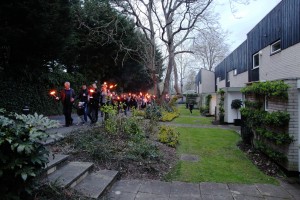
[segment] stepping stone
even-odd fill
[[[82,180],[79,184],[74,187],[74,189],[78,191],[84,195],[88,197],[95,198],[99,198],[104,192],[107,188],[111,186],[116,178],[118,173],[118,171],[110,170],[101,170],[90,174]]]
[[[197,155],[185,154],[183,154],[180,156],[180,160],[194,162],[198,162],[199,160],[199,156]]]
[[[64,188],[71,187],[73,187],[77,184],[84,178],[88,175],[88,171],[93,167],[93,163],[87,162],[71,162],[69,163],[58,170],[54,172],[48,176],[48,180],[51,182],[58,182],[59,185]]]

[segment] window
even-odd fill
[[[230,75],[228,71],[227,74],[227,82],[230,82]]]
[[[277,52],[281,51],[281,41],[279,40],[277,41],[272,44],[271,45],[271,54],[277,53]]]
[[[234,69],[233,71],[233,75],[236,76],[237,74],[237,69]]]
[[[265,111],[268,111],[269,107],[269,100],[268,96],[265,96],[264,105]]]
[[[260,67],[259,66],[259,53],[257,53],[253,55],[253,69]]]

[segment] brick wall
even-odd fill
[[[291,171],[298,171],[299,157],[299,145],[298,147],[299,141],[298,143],[299,135],[299,116],[298,111],[299,113],[298,107],[299,103],[297,85],[297,80],[295,79],[291,79],[289,80],[285,80],[283,81],[291,86],[288,90],[288,98],[289,96],[287,107],[287,111],[290,115],[289,129],[289,133],[295,140],[294,142],[290,144],[288,154],[288,160],[289,160],[288,164],[287,169]]]
[[[262,55],[260,56],[259,79],[260,80],[266,80],[285,79],[293,77],[300,77],[300,43],[296,43],[298,44],[292,46],[277,53],[272,55],[270,55],[270,45],[263,49],[262,50]]]
[[[299,136],[299,111],[298,106],[300,105],[298,97],[297,80],[296,78],[292,79],[282,80],[291,87],[288,90],[288,101],[281,100],[277,98],[270,98],[268,103],[268,107],[267,112],[280,111],[284,111],[288,112],[290,116],[290,120],[287,126],[287,130],[289,135],[293,137],[295,141],[289,145],[285,147],[278,146],[278,148],[272,144],[268,144],[283,153],[285,153],[289,161],[285,163],[279,163],[289,171],[299,171],[299,140],[298,142]],[[255,101],[255,95],[247,95],[246,98],[250,101]]]

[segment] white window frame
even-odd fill
[[[259,68],[260,62],[260,56],[259,52],[255,54],[254,54],[252,58],[253,60],[253,64],[252,69],[254,69]],[[258,66],[255,66],[255,56],[259,57],[258,58]]]
[[[269,110],[269,100],[268,96],[265,96],[264,103],[264,110],[267,111]]]
[[[230,82],[230,74],[231,73],[227,72],[227,82]]]
[[[237,76],[237,69],[234,69],[233,71],[233,75],[236,76]]]
[[[270,47],[271,55],[281,51],[281,40],[279,40],[270,45]],[[279,48],[275,50],[274,51],[274,47],[277,45],[279,45]]]

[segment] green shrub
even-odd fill
[[[289,136],[289,134],[287,133],[277,133],[270,131],[267,130],[262,128],[258,128],[257,130],[256,128],[256,134],[262,137],[263,137],[277,145],[281,145],[288,144],[292,143],[294,141],[293,137]]]
[[[268,81],[264,82],[259,82],[253,83],[253,84],[243,88],[241,91],[243,94],[252,93],[258,95],[262,95],[272,97],[277,97],[283,99],[288,99],[288,95],[287,91],[290,86],[289,85],[284,83],[284,81]]]
[[[134,135],[138,134],[142,134],[143,133],[142,128],[141,128],[139,119],[135,117],[124,117],[126,118],[122,118],[124,119],[123,123],[121,123],[120,127],[121,131],[122,131],[126,134]]]
[[[168,121],[168,122],[173,120],[175,118],[179,116],[179,113],[177,112],[164,112],[166,111],[162,112],[162,116],[160,121],[164,122]]]
[[[49,135],[44,131],[48,128],[57,127],[58,125],[57,121],[50,120],[46,117],[37,114],[25,116],[26,115],[8,114],[2,109],[0,112],[0,156],[1,160],[0,171],[0,182],[4,184],[0,188],[0,192],[4,199],[20,198],[24,198],[30,194],[34,185],[34,178],[42,169],[48,161],[48,151],[40,142],[46,139]]]
[[[145,118],[148,119],[153,119],[157,120],[161,118],[162,115],[160,106],[154,105],[150,106],[148,106],[145,111]]]
[[[147,142],[143,139],[138,142],[129,141],[128,144],[128,150],[125,156],[127,158],[136,161],[150,160],[154,160],[159,159],[160,155],[158,150],[156,146]]]
[[[140,116],[141,117],[145,117],[145,112],[146,111],[142,110],[135,109],[133,107],[132,111],[132,115],[136,117]]]
[[[175,131],[173,128],[166,126],[161,126],[158,135],[158,141],[162,143],[166,144],[171,147],[176,147],[176,146],[179,142],[179,132]]]

